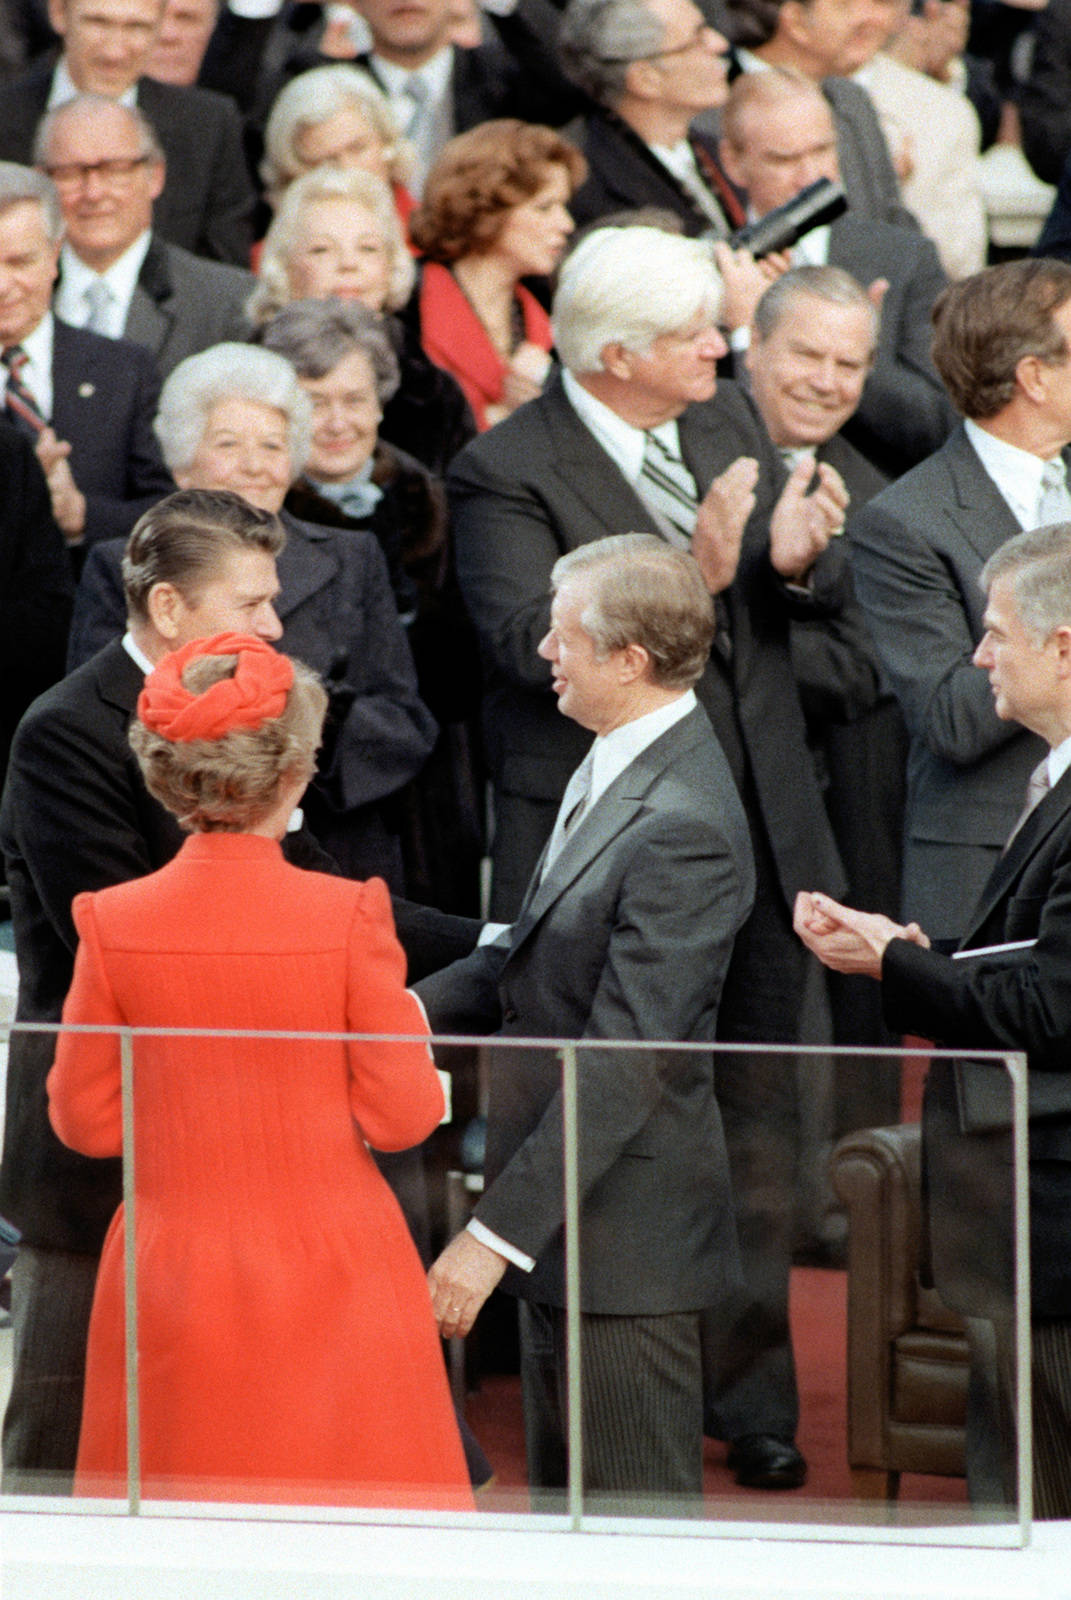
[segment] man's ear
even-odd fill
[[[653,664],[648,649],[637,643],[629,643],[619,652],[620,662],[620,678],[623,683],[631,683],[650,677]]]
[[[655,62],[641,59],[630,63],[626,71],[622,98],[630,97],[642,100],[654,99],[659,96],[661,86]]]
[[[146,604],[150,622],[156,632],[164,639],[171,642],[178,638],[181,614],[187,609],[185,600],[176,586],[170,582],[162,581],[152,586],[147,597]]]
[[[1071,679],[1071,625],[1061,625],[1055,629],[1050,637],[1055,643],[1057,654],[1059,676]]]
[[[610,341],[600,349],[600,359],[603,371],[622,381],[628,381],[633,377],[631,353],[625,345],[617,341]]]
[[[737,150],[728,139],[723,137],[718,142],[718,154],[720,163],[726,175],[732,184],[741,189],[746,191],[747,187],[746,174],[741,163]]]
[[[47,9],[48,19],[54,31],[62,37],[66,32],[66,0],[47,0]]]
[[[1049,365],[1033,354],[1022,357],[1015,367],[1016,385],[1027,398],[1036,404],[1043,404],[1047,396],[1048,390],[1047,374]]]
[[[149,167],[150,177],[151,198],[155,200],[160,196],[164,189],[166,178],[166,168],[164,162],[159,160],[152,160]]]
[[[808,44],[811,40],[810,20],[807,5],[801,0],[784,0],[778,15],[777,31],[783,34],[785,38],[796,44]]]

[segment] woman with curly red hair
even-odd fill
[[[553,130],[510,118],[486,122],[447,143],[428,176],[422,203],[410,220],[411,238],[424,259],[417,304],[423,347],[430,358],[458,378],[482,431],[539,392],[549,369],[552,338],[548,316],[522,279],[548,277],[558,265],[574,225],[567,207],[587,170],[581,153]]]

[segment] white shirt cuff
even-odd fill
[[[529,1273],[534,1269],[535,1260],[491,1231],[476,1218],[471,1218],[466,1227],[477,1240],[522,1270]]]

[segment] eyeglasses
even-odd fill
[[[45,171],[59,189],[71,189],[83,186],[93,174],[107,183],[121,183],[130,179],[139,167],[146,165],[154,159],[150,154],[143,154],[137,157],[106,159],[91,163],[68,163],[46,166]]]
[[[686,41],[676,46],[632,56],[604,56],[599,59],[606,64],[627,64],[639,61],[653,61],[686,53],[698,47],[706,44],[708,37],[717,31],[708,24],[702,21]]]

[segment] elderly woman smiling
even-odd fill
[[[312,408],[289,363],[271,351],[224,343],[179,363],[164,385],[155,427],[167,463],[180,487],[232,491],[259,509],[280,514],[288,539],[277,563],[280,591],[276,601],[284,648],[312,666],[325,682],[330,702],[326,736],[316,776],[306,796],[305,813],[312,831],[349,877],[383,876],[394,889],[402,888],[401,852],[395,824],[395,795],[420,771],[434,743],[437,726],[418,694],[412,656],[397,613],[384,559],[375,537],[367,531],[343,532],[301,521],[281,508],[290,485],[304,468],[312,434]],[[122,631],[122,596],[118,570],[121,547],[104,550],[87,565],[79,598],[74,653],[78,659]]]
[[[273,207],[277,207],[288,186],[303,174],[324,166],[367,171],[390,185],[395,206],[404,224],[415,205],[406,185],[414,166],[414,148],[404,139],[388,100],[371,78],[357,67],[341,64],[317,67],[292,79],[279,93],[272,106],[265,131],[265,156],[259,169]]]
[[[248,304],[249,317],[260,325],[297,299],[334,299],[358,303],[375,312],[398,312],[406,303],[414,283],[414,265],[404,239],[389,189],[383,181],[364,171],[343,171],[325,167],[296,179],[287,190],[264,243],[259,283]],[[472,416],[457,382],[427,358],[415,329],[391,321],[391,336],[400,367],[401,382],[383,417],[382,435],[438,473],[475,431]]]

